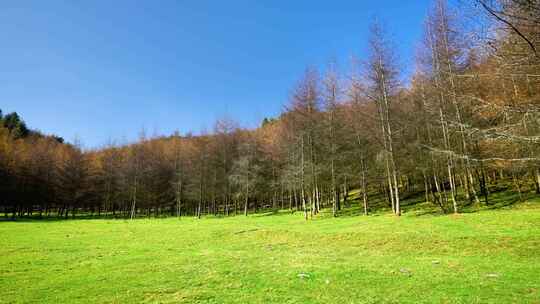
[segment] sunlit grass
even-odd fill
[[[503,199],[510,194],[494,194],[494,205],[502,208],[483,208],[478,212],[455,215],[442,215],[435,209],[431,212],[419,212],[429,206],[409,208],[401,218],[380,212],[367,217],[354,215],[360,213],[357,206],[337,219],[326,213],[306,222],[301,213],[260,214],[227,218],[138,219],[134,221],[114,220],[25,221],[0,223],[0,302],[7,303],[303,303],[540,303],[540,199],[532,198],[527,202],[504,206]]]

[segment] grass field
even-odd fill
[[[5,303],[540,303],[540,199],[457,215],[441,215],[412,208],[400,218],[384,213],[368,216],[343,216],[335,219],[324,215],[307,222],[303,220],[301,213],[263,214],[225,218],[140,219],[135,221],[94,219],[90,220],[0,222],[0,302]]]

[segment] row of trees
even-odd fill
[[[344,204],[350,204],[349,189],[360,189],[358,204],[366,215],[374,208],[390,208],[397,216],[402,213],[402,199],[423,193],[426,201],[439,206],[442,211],[458,213],[463,205],[489,203],[490,184],[500,179],[521,195],[532,187],[540,194],[540,21],[539,1],[502,0],[498,1],[475,0],[464,7],[486,17],[482,29],[463,26],[465,20],[449,8],[443,0],[435,2],[426,20],[423,39],[416,58],[416,69],[409,85],[403,85],[394,46],[382,26],[376,23],[372,25],[368,56],[363,60],[353,60],[347,73],[341,73],[333,62],[321,73],[309,67],[291,92],[290,99],[283,113],[277,119],[265,119],[260,127],[254,130],[242,129],[230,118],[218,119],[211,133],[196,136],[175,134],[170,136],[149,138],[142,131],[138,142],[128,145],[111,144],[98,150],[82,151],[77,144],[65,144],[59,137],[48,137],[27,129],[15,113],[3,116],[0,131],[0,207],[7,217],[30,215],[74,216],[78,213],[124,217],[172,215],[243,214],[261,209],[286,209],[302,211],[307,220],[328,206],[336,216]]]

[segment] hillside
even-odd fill
[[[4,237],[0,252],[0,302],[9,303],[300,303],[540,303],[540,266],[538,255],[540,248],[540,200],[536,198],[523,203],[507,204],[513,200],[505,193],[500,193],[490,208],[471,209],[461,215],[442,215],[420,205],[398,218],[387,212],[367,216],[342,216],[334,219],[327,210],[307,223],[300,212],[263,213],[248,216],[191,218],[139,219],[134,221],[95,219],[73,221],[53,220],[8,222],[0,223],[0,234]],[[352,214],[361,213],[352,207],[347,209]]]

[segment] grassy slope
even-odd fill
[[[540,303],[540,200],[534,199],[527,203],[455,216],[441,216],[425,212],[426,208],[413,209],[400,218],[385,214],[377,214],[369,217],[345,216],[335,219],[324,216],[305,223],[301,214],[256,215],[248,217],[193,219],[143,219],[130,222],[119,220],[35,221],[0,223],[0,303],[138,303],[142,302],[177,303],[501,303]]]

